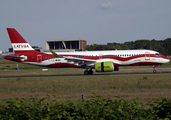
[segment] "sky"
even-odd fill
[[[116,42],[121,43],[143,39],[147,39],[150,40],[154,39],[159,40],[163,40],[171,37],[171,0],[0,0],[0,50],[4,51],[8,51],[11,46],[11,44],[6,28],[15,28],[31,46],[37,46],[41,47],[45,50],[45,44],[46,40],[56,40],[79,39],[83,39],[87,40],[87,44],[104,44]]]

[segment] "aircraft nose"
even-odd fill
[[[171,59],[164,59],[163,62],[168,63],[170,60]]]
[[[170,59],[168,59],[168,62],[170,62]]]

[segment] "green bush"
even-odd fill
[[[84,100],[84,102],[80,101],[75,102],[69,101],[51,100],[49,96],[48,96],[44,98],[35,98],[31,97],[27,99],[25,99],[13,98],[12,100],[4,101],[0,101],[0,119],[16,119],[20,120],[25,119],[71,119],[69,120],[76,119],[103,119],[112,120],[117,119],[121,120],[130,119],[163,119],[167,118],[170,119],[171,117],[171,100],[168,100],[164,98],[162,98],[155,100],[153,105],[149,102],[143,106],[143,104],[139,102],[138,97],[137,99],[129,100],[128,101],[124,99],[115,100],[112,98],[104,98],[100,96],[94,95],[88,100]]]

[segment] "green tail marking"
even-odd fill
[[[59,55],[54,52],[55,51],[50,50],[51,53],[56,57],[61,57]]]

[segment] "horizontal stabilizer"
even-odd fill
[[[7,57],[12,57],[17,60],[19,60],[24,59],[24,55],[23,57],[17,56],[7,55]]]

